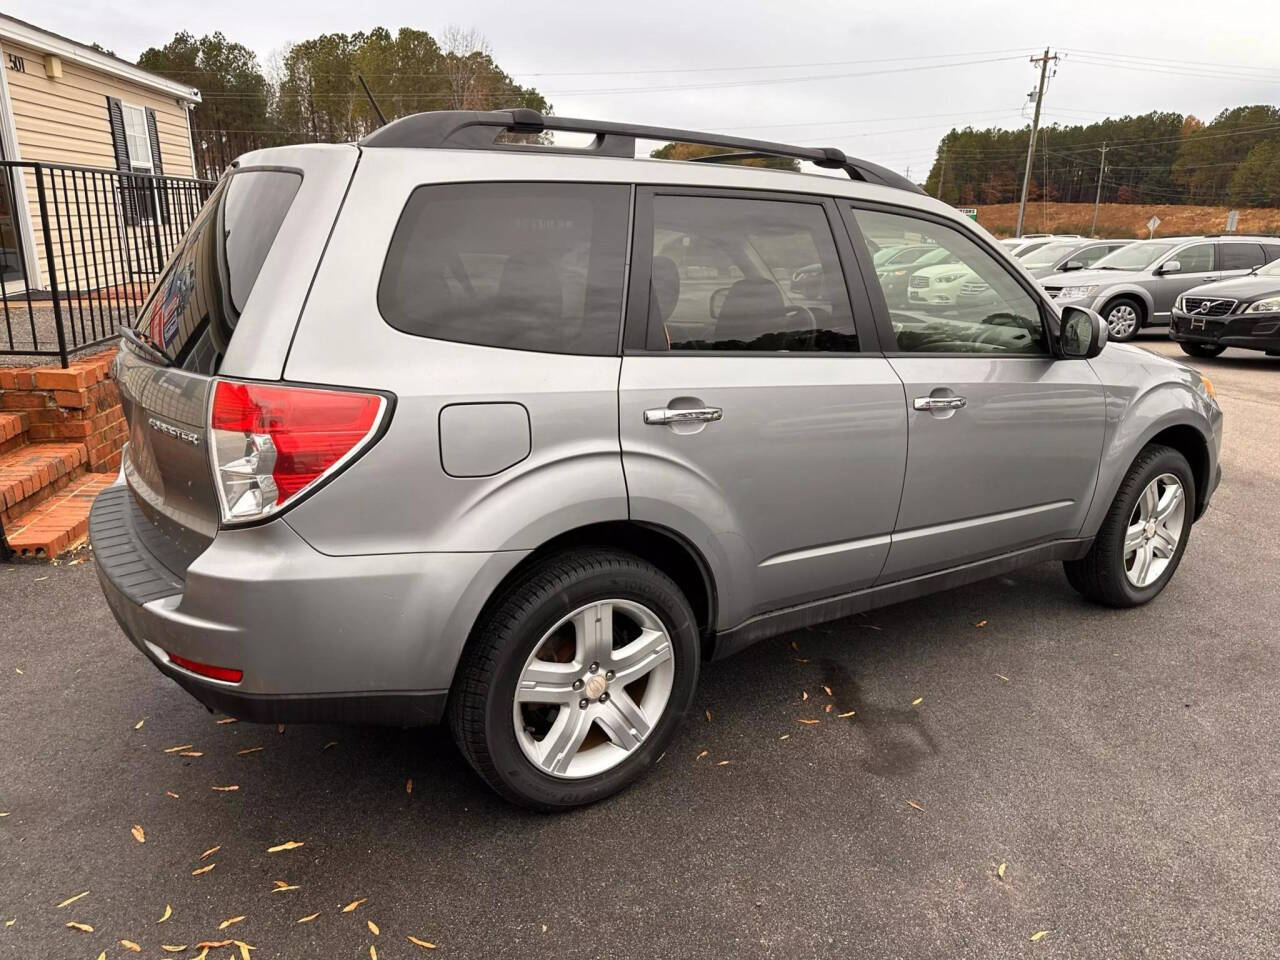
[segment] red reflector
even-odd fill
[[[242,671],[223,667],[213,666],[189,660],[171,653],[166,653],[170,662],[191,672],[217,680],[232,683],[239,683],[243,676]]]

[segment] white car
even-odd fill
[[[944,263],[919,269],[911,275],[908,286],[908,303],[926,306],[955,306],[959,295],[965,284],[978,281],[978,277],[972,270],[960,263]]]

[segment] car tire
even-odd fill
[[[1089,599],[1106,606],[1125,608],[1147,603],[1162,591],[1176,570],[1189,540],[1196,504],[1195,478],[1186,458],[1178,450],[1152,443],[1142,450],[1126,474],[1087,554],[1081,559],[1063,562],[1067,578],[1075,589]],[[1181,503],[1168,506],[1177,513],[1159,521],[1159,509],[1150,512],[1154,490],[1155,506],[1160,509],[1166,495],[1176,485],[1181,489]],[[1170,548],[1166,533],[1172,530],[1177,538]],[[1140,567],[1145,555],[1146,566]]]
[[[1127,296],[1120,296],[1108,302],[1101,312],[1102,317],[1109,327],[1109,340],[1124,342],[1132,341],[1142,327],[1144,308],[1138,300]]]
[[[1210,358],[1217,357],[1225,351],[1226,347],[1221,345],[1190,342],[1183,341],[1178,343],[1183,352],[1192,357],[1205,358]]]
[[[651,564],[631,554],[607,548],[590,548],[554,555],[536,564],[491,602],[472,633],[455,678],[447,713],[457,746],[480,777],[499,794],[517,804],[542,812],[555,812],[598,801],[624,788],[658,760],[692,700],[700,664],[699,628],[687,599],[672,579]],[[652,657],[636,659],[651,647]],[[635,671],[651,663],[643,676]],[[607,617],[610,630],[600,630]]]

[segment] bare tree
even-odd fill
[[[440,36],[440,46],[444,54],[444,69],[448,81],[450,104],[453,109],[479,109],[483,106],[475,102],[482,97],[479,81],[488,71],[492,61],[491,48],[486,38],[475,28],[465,29],[455,24],[449,24]]]

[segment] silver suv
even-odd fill
[[[1245,275],[1260,266],[1280,257],[1280,238],[1232,236],[1158,239],[1134,242],[1098,260],[1091,269],[1060,273],[1043,277],[1039,282],[1062,305],[1084,306],[1101,312],[1109,328],[1111,340],[1130,341],[1144,326],[1169,326],[1172,308],[1179,295],[1202,284]]]
[[[358,144],[286,147],[246,154],[223,179],[126,335],[115,368],[131,431],[121,482],[96,500],[89,523],[103,589],[124,631],[157,668],[209,707],[253,721],[448,722],[473,769],[506,798],[545,811],[591,802],[619,789],[657,761],[690,705],[701,666],[766,637],[1050,560],[1064,562],[1071,585],[1100,603],[1127,608],[1155,598],[1172,575],[1217,483],[1221,417],[1208,382],[1186,367],[1107,340],[1097,313],[1057,307],[989,235],[897,175],[834,151],[514,112],[418,114],[387,125]],[[908,242],[940,246],[989,289],[981,303],[915,309],[905,295],[886,296],[870,250]],[[635,159],[636,139],[678,140],[816,162],[843,178],[717,163]],[[539,145],[529,140],[559,129],[596,135],[587,149]]]

